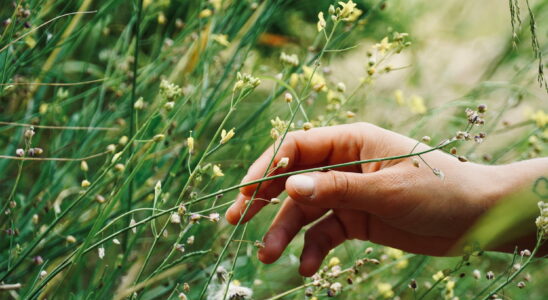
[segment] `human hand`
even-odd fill
[[[304,247],[301,257],[300,273],[305,276],[311,276],[317,271],[328,252],[346,240],[353,239],[365,240],[415,253],[431,255],[444,255],[483,212],[505,192],[496,186],[500,180],[498,172],[493,172],[492,167],[467,162],[463,163],[453,156],[441,151],[433,151],[421,156],[431,167],[441,170],[444,174],[444,179],[434,175],[432,171],[422,160],[417,168],[411,158],[348,166],[325,172],[314,172],[262,182],[256,197],[242,221],[247,223],[267,202],[259,199],[270,199],[277,196],[285,189],[288,195],[264,238],[265,247],[259,250],[259,259],[266,264],[277,260],[289,243],[303,227],[313,222],[318,221],[306,231]],[[415,140],[367,123],[358,123],[293,132],[288,134],[273,162],[274,167],[283,156],[289,158],[289,165],[275,173],[281,173],[355,161],[409,154],[417,144]],[[227,210],[226,217],[230,223],[237,225],[257,185],[242,187],[235,203]],[[275,151],[271,146],[250,168],[242,183],[262,178]],[[428,150],[428,146],[420,144],[414,152]]]

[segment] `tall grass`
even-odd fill
[[[221,219],[240,186],[239,181],[255,158],[272,142],[292,130],[358,121],[373,121],[416,138],[430,134],[437,143],[433,149],[441,149],[449,144],[444,140],[466,125],[463,109],[491,99],[486,131],[488,136],[501,137],[519,130],[519,138],[502,138],[488,147],[470,144],[458,145],[472,160],[498,163],[545,155],[546,125],[529,115],[509,124],[504,122],[526,100],[538,107],[538,87],[532,83],[547,47],[537,38],[547,29],[538,25],[533,33],[535,57],[527,56],[531,49],[518,40],[528,38],[528,28],[521,28],[514,18],[520,1],[510,1],[515,37],[507,36],[508,44],[517,43],[495,57],[476,86],[470,87],[458,99],[441,103],[376,88],[377,82],[396,73],[420,68],[412,63],[399,65],[398,58],[415,56],[413,35],[398,34],[412,27],[410,17],[391,12],[390,1],[360,1],[361,14],[351,21],[328,19],[329,1],[177,1],[121,0],[79,1],[19,0],[1,6],[0,55],[0,209],[0,298],[35,298],[240,299],[252,289],[255,299],[326,297],[331,289],[296,275],[295,267],[299,241],[275,266],[263,266],[253,258],[276,207],[267,208],[258,220],[232,227]],[[529,280],[528,296],[543,297],[541,278],[544,261],[533,267],[526,256],[476,252],[463,258],[436,259],[361,242],[343,245],[332,254],[322,273],[328,283],[345,281],[340,298],[357,299],[367,295],[376,298],[438,299],[449,294],[469,298],[499,293],[518,298],[525,294],[509,279]],[[352,82],[340,83],[338,63],[359,50],[364,52],[360,61],[363,76]],[[526,2],[528,14],[520,18],[542,20],[548,1]],[[474,279],[473,269],[497,271],[496,280]],[[325,12],[327,23],[324,31],[316,31],[317,11]],[[519,259],[531,271],[523,278],[523,268],[511,269]],[[399,156],[351,163],[356,164],[403,157]],[[279,58],[283,50],[298,59]],[[250,185],[285,175],[266,176]],[[300,36],[286,37],[290,31],[299,30]],[[513,64],[520,65],[518,71],[505,71]],[[407,287],[416,278],[419,288]],[[504,275],[509,280],[494,285]],[[283,101],[288,92],[294,101]],[[393,118],[375,118],[387,113]],[[437,132],[428,128],[437,123]],[[342,268],[334,275],[332,267]],[[310,4],[316,11],[310,16]]]

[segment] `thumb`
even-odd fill
[[[364,211],[376,214],[381,214],[385,210],[383,201],[386,190],[383,185],[382,175],[376,174],[382,172],[366,173],[359,173],[332,171],[326,172],[317,172],[291,176],[286,180],[286,191],[291,198],[305,205],[334,209],[338,208],[349,209]]]

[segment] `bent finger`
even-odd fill
[[[305,242],[301,257],[301,264],[299,270],[300,274],[304,276],[309,277],[316,273],[320,267],[322,262],[330,251],[345,241],[347,238],[343,225],[336,216],[335,214],[331,214],[310,228],[305,235]]]
[[[306,207],[297,203],[292,199],[288,197],[284,202],[280,210],[276,216],[264,238],[265,247],[259,250],[259,259],[264,263],[272,263],[279,258],[287,246],[300,230],[303,227],[319,218],[328,211],[325,209],[313,207]]]

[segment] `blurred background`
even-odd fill
[[[133,233],[132,222],[145,220],[154,208],[166,210],[217,191],[238,184],[248,166],[271,144],[272,119],[288,120],[291,114],[280,87],[272,76],[290,82],[290,74],[302,74],[303,65],[313,66],[325,39],[317,29],[318,11],[326,12],[335,1],[246,1],[164,0],[157,1],[87,0],[4,0],[0,6],[0,153],[0,204],[3,210],[0,220],[0,274],[5,283],[22,282],[23,288],[0,293],[2,299],[39,297],[65,299],[101,298],[176,299],[182,292],[197,300],[217,261],[229,271],[236,257],[232,279],[254,291],[253,299],[303,299],[310,282],[297,274],[303,235],[298,236],[279,261],[272,265],[258,263],[253,242],[261,240],[278,208],[271,205],[249,224],[241,242],[234,239],[223,257],[223,250],[234,228],[221,219],[219,223],[204,221],[189,227],[185,214],[182,224],[169,224],[168,214],[157,219],[168,230],[155,237],[147,221]],[[464,108],[488,104],[484,143],[464,143],[458,150],[477,163],[498,164],[547,155],[548,89],[539,79],[539,56],[546,70],[548,46],[548,1],[452,0],[437,1],[365,0],[356,2],[363,14],[354,22],[346,23],[337,30],[330,48],[319,62],[318,72],[331,92],[342,82],[347,90],[339,106],[330,106],[333,97],[323,91],[312,91],[303,98],[304,108],[314,126],[367,121],[418,139],[428,134],[435,144],[467,126]],[[346,279],[340,299],[479,299],[495,286],[495,281],[486,279],[487,272],[494,271],[497,285],[507,278],[515,264],[526,262],[519,254],[477,253],[470,258],[435,258],[405,253],[366,242],[349,241],[330,254],[327,261],[346,269],[365,256],[377,259],[380,265],[367,264],[359,275]],[[236,135],[228,144],[203,155],[227,113],[237,72],[249,73],[262,79],[262,84],[238,106],[223,128],[236,128]],[[537,260],[504,289],[500,299],[544,299],[548,295],[545,260]],[[407,33],[406,46],[379,61],[373,49],[386,38],[393,43],[395,33]],[[189,207],[189,213],[211,208],[222,216],[227,203],[235,199],[235,190]],[[164,101],[158,91],[162,78],[181,86],[181,92],[172,111],[163,110]],[[22,161],[15,159],[18,149],[41,148],[44,158],[67,158],[67,161]],[[281,53],[296,54],[299,62],[290,68],[280,62]],[[113,152],[120,152],[124,166],[114,170]],[[212,165],[220,165],[225,175],[219,178],[209,174]],[[208,294],[211,300],[221,288],[214,277]],[[196,139],[196,153],[189,156],[187,136]],[[301,128],[308,118],[298,115],[291,130]],[[450,273],[451,279],[436,284],[438,271]],[[150,139],[157,134],[164,134],[166,139],[151,146]],[[328,298],[324,288],[312,291],[318,299]],[[159,180],[163,184],[159,204],[154,187]],[[24,134],[32,124],[36,128],[31,142]],[[174,245],[183,245],[186,252],[170,254]],[[121,229],[118,240],[101,240]],[[83,170],[80,159],[96,155],[88,159],[88,170]],[[535,37],[531,32],[531,12],[535,17]],[[416,291],[408,287],[413,278],[419,283]],[[516,281],[526,282],[527,288],[517,288]],[[139,108],[134,105],[141,96],[144,104]],[[82,180],[89,180],[92,186],[83,188]],[[377,68],[374,75],[369,74],[372,63]],[[136,45],[136,27],[141,37]],[[101,247],[106,255],[97,257]]]

